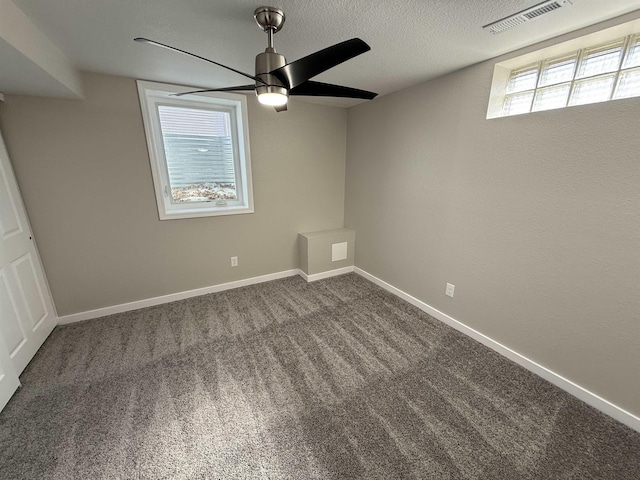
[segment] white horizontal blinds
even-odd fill
[[[514,71],[511,74],[507,85],[505,101],[503,107],[504,115],[512,115],[521,113],[525,113],[530,111],[536,85],[538,79],[539,67],[538,64]]]
[[[189,108],[165,105],[157,105],[165,153],[172,203],[198,202],[219,200],[221,198],[220,189],[224,189],[223,199],[236,199],[236,176],[230,112],[225,111],[201,108]]]
[[[230,136],[230,128],[229,113],[210,109],[181,107],[164,105],[159,105],[158,108],[163,133],[168,134],[188,134],[208,136]]]

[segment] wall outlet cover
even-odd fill
[[[445,295],[452,297],[454,296],[455,286],[455,285],[448,283],[446,284]]]

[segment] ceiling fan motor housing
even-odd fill
[[[268,73],[285,65],[286,65],[286,59],[283,55],[276,53],[273,48],[267,48],[265,52],[258,54],[255,61],[255,76],[265,82],[266,85],[256,81],[256,94],[259,95],[266,93],[276,93],[288,96],[288,91],[285,85],[277,78]]]
[[[270,30],[274,33],[281,29],[285,21],[285,15],[282,10],[274,7],[264,6],[260,6],[254,12],[254,18],[259,27],[266,32]]]

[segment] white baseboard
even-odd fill
[[[348,273],[354,272],[354,265],[346,267],[309,275],[300,270],[298,274],[308,282],[311,282],[331,277]]]
[[[354,271],[354,267],[350,266],[316,274],[308,275],[298,269],[293,269],[231,282],[151,298],[131,302],[58,317],[57,323],[63,325],[110,315],[158,305],[193,297],[227,290],[288,277],[299,275],[308,282],[310,282],[334,276],[352,272]]]
[[[293,269],[270,274],[264,275],[222,284],[185,291],[117,305],[73,314],[64,316],[58,318],[58,324],[62,325],[92,319],[123,312],[130,311],[193,297],[227,290],[297,275],[301,273],[299,269]]]
[[[455,319],[382,280],[355,266],[355,273],[367,279],[439,320],[457,330],[476,340],[535,374],[541,377],[600,411],[640,433],[640,418],[603,398],[528,358],[505,346],[485,335],[469,327]]]

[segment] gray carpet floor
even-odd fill
[[[298,479],[640,479],[640,435],[358,276],[350,274],[309,284],[295,277],[56,328],[22,376],[23,386],[0,415],[0,479],[224,479],[247,478]]]

